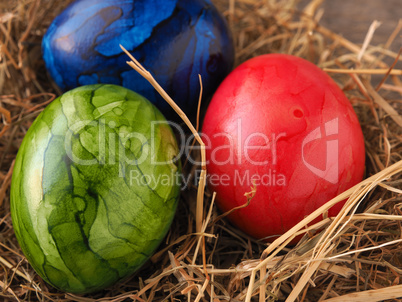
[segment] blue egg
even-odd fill
[[[143,95],[156,105],[168,118],[175,118],[173,111],[149,83],[126,63],[129,59],[119,46],[121,44],[152,74],[157,81],[189,117],[194,117],[197,110],[200,88],[198,74],[202,77],[203,89],[203,101],[207,102],[223,79],[232,70],[234,59],[234,47],[230,31],[225,20],[209,0],[78,0],[70,5],[59,15],[54,20],[43,38],[42,46],[44,59],[49,73],[60,88],[65,91],[82,85],[105,83],[121,85]]]

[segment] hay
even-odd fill
[[[102,292],[91,295],[79,296],[59,292],[46,284],[38,277],[22,255],[14,235],[9,210],[9,189],[15,155],[23,137],[33,120],[60,92],[49,79],[40,56],[40,40],[51,21],[70,1],[42,0],[20,1],[7,0],[0,3],[0,115],[0,278],[1,296],[4,301],[179,301],[379,301],[402,298],[402,235],[402,90],[400,54],[390,48],[401,35],[401,20],[384,45],[371,45],[378,24],[374,21],[368,30],[362,45],[357,45],[321,25],[321,0],[311,0],[304,9],[298,9],[297,1],[273,0],[214,0],[231,25],[236,44],[236,65],[256,55],[273,52],[289,53],[308,59],[326,70],[344,90],[358,115],[365,137],[367,159],[365,180],[329,202],[270,245],[251,238],[232,227],[216,209],[212,192],[206,191],[204,197],[197,200],[198,187],[195,183],[183,192],[176,218],[164,243],[146,265],[132,277]],[[341,213],[336,218],[326,218],[317,224],[307,227],[307,223],[319,215],[325,217],[327,207],[349,197]],[[297,246],[288,248],[285,244],[298,234],[306,234]],[[193,177],[199,167],[186,164],[185,171]],[[249,189],[248,202],[252,199],[254,187]]]

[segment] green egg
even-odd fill
[[[180,172],[179,151],[176,139],[168,123],[156,107],[139,94],[117,85],[88,85],[71,90],[53,101],[35,120],[23,140],[16,158],[11,188],[11,212],[14,230],[22,250],[35,271],[48,283],[61,290],[74,293],[88,293],[103,289],[132,274],[147,261],[166,235],[175,213],[180,191]]]

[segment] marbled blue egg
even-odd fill
[[[224,19],[209,0],[79,0],[74,2],[55,18],[44,36],[42,44],[44,60],[49,73],[60,88],[65,91],[81,85],[100,83],[118,84],[133,90],[149,99],[169,118],[176,118],[170,106],[163,100],[151,85],[134,70],[126,64],[128,58],[119,45],[123,45],[155,78],[158,82],[183,110],[192,118],[196,113],[200,88],[198,74],[202,77],[204,91],[203,103],[207,102],[221,81],[232,69],[234,58],[234,49],[230,31]]]

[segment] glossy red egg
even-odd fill
[[[208,180],[210,188],[217,193],[216,204],[224,212],[246,203],[245,194],[255,182],[257,189],[256,195],[247,207],[235,211],[228,216],[231,222],[246,233],[256,238],[264,238],[270,241],[288,230],[316,209],[337,195],[361,181],[364,173],[365,153],[363,135],[358,119],[349,101],[334,81],[324,72],[314,64],[295,56],[279,54],[267,54],[248,60],[231,72],[218,88],[208,108],[203,125],[203,138],[206,144]],[[339,204],[329,210],[329,216],[337,215],[343,204]]]

